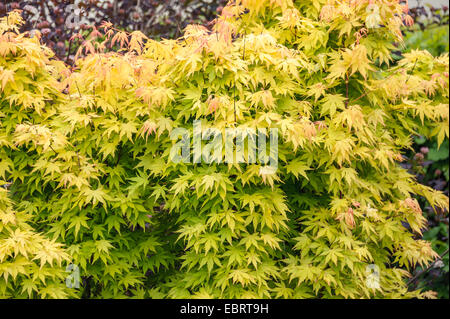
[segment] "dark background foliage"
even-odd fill
[[[54,51],[57,57],[71,64],[80,41],[71,40],[74,35],[88,33],[92,25],[98,25],[103,21],[111,21],[116,27],[126,30],[139,30],[151,38],[175,38],[181,35],[183,29],[190,23],[206,25],[220,13],[227,0],[82,0],[33,0],[15,1],[5,0],[0,3],[0,16],[13,9],[22,9],[26,22],[22,31],[38,30],[41,34],[43,42]],[[421,287],[437,291],[440,298],[449,298],[449,259],[448,255],[449,239],[449,215],[439,211],[435,212],[432,207],[427,207],[424,199],[418,199],[428,220],[429,229],[424,233],[424,239],[431,241],[435,251],[442,255],[442,260],[436,262],[426,269],[418,268],[414,270],[410,283],[411,288]],[[449,51],[449,12],[447,7],[437,8],[429,6],[420,6],[410,9],[410,14],[415,21],[414,25],[404,30],[405,36],[405,46],[393,55],[399,55],[412,49],[424,49],[436,56]],[[416,175],[419,181],[449,195],[449,143],[448,139],[438,148],[436,139],[428,140],[418,135],[412,150],[407,152],[404,166]]]
[[[72,36],[87,29],[92,25],[98,25],[103,21],[109,21],[116,27],[129,31],[138,30],[153,38],[175,38],[181,35],[183,29],[189,24],[206,24],[215,18],[228,0],[27,0],[19,1],[3,0],[0,4],[0,15],[4,16],[7,11],[14,9],[21,9],[26,22],[21,31],[32,30],[40,30],[42,37],[42,41],[53,50],[57,56],[70,64],[73,60],[77,44],[72,44],[70,40]]]
[[[417,268],[414,272],[409,284],[413,288],[421,287],[437,291],[440,298],[449,298],[449,216],[440,211],[434,212],[433,208],[425,205],[425,199],[418,199],[428,220],[428,229],[424,234],[424,239],[431,241],[435,251],[442,256],[442,260],[437,262],[428,269]],[[436,56],[449,52],[449,7],[436,8],[429,6],[421,6],[410,10],[416,24],[405,31],[405,45],[404,52],[414,49],[426,50]],[[447,138],[439,148],[436,139],[428,140],[418,135],[413,146],[414,150],[407,153],[407,162],[403,165],[417,176],[418,181],[435,189],[442,191],[449,197],[449,142]]]

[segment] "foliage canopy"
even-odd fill
[[[413,135],[437,136],[439,144],[448,136],[448,55],[435,58],[425,51],[411,51],[395,67],[390,65],[393,42],[402,42],[400,27],[409,19],[398,0],[344,1],[239,0],[228,4],[210,29],[189,25],[180,39],[153,41],[138,31],[128,33],[114,29],[109,22],[94,30],[81,49],[73,71],[52,57],[52,51],[39,44],[39,35],[18,34],[17,27],[23,22],[17,10],[0,21],[0,175],[7,187],[0,194],[0,295],[7,297],[51,297],[252,298],[403,298],[432,296],[429,292],[408,291],[405,280],[412,265],[429,263],[437,256],[427,241],[420,239],[426,223],[414,195],[423,196],[433,207],[448,208],[448,197],[416,182],[415,177],[399,166],[404,149],[411,147]],[[169,158],[174,141],[169,136],[174,128],[183,127],[192,131],[193,120],[200,119],[204,128],[275,128],[279,129],[278,171],[260,174],[260,164],[174,163]],[[65,288],[63,261],[79,265],[84,284],[79,290]],[[380,288],[367,287],[367,269],[372,263],[380,269]]]

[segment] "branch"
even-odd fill
[[[349,102],[349,77],[347,72],[346,75],[345,83],[346,87],[346,97],[345,106],[347,109]]]
[[[449,251],[449,249],[448,249],[440,255],[434,262],[429,265],[426,269],[419,272],[408,281],[407,286],[409,286],[423,274],[427,272],[432,268],[433,268],[437,261],[442,260],[443,256],[447,254]]]

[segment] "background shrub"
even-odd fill
[[[425,287],[437,291],[440,298],[448,298],[449,294],[448,253],[449,224],[448,217],[443,214],[435,214],[425,201],[419,198],[420,203],[428,220],[428,230],[424,234],[424,238],[432,242],[433,249],[443,257],[441,262],[428,269],[418,268],[414,271],[415,277],[409,284],[416,287]],[[405,44],[404,53],[414,49],[426,50],[436,56],[449,52],[449,29],[448,20],[449,16],[448,7],[437,8],[426,6],[411,8],[411,14],[415,21],[414,25],[405,30]],[[444,192],[448,196],[449,190],[448,186],[449,176],[449,170],[448,140],[447,138],[439,148],[435,138],[430,139],[420,136],[415,139],[414,151],[408,152],[408,161],[404,166],[416,175],[419,182]]]

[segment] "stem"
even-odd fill
[[[51,149],[55,154],[55,155],[59,155],[58,154],[50,144],[49,146]]]
[[[347,72],[346,74],[346,83],[345,81],[346,87],[346,97],[345,106],[347,109],[349,102],[349,77]]]
[[[233,94],[234,104],[234,119],[235,123],[237,122],[236,115],[236,83],[234,82]]]
[[[243,55],[242,60],[245,60],[245,56],[246,44],[246,30],[244,36],[243,51]]]
[[[405,83],[406,84],[409,80],[415,69],[416,65],[418,59],[416,57],[416,59],[410,74],[409,74],[407,79]]]
[[[66,61],[64,62],[68,63],[69,56],[70,54],[72,44],[72,40],[69,40],[69,45],[66,57]],[[74,33],[71,33],[71,37],[72,35]]]
[[[423,274],[428,272],[431,268],[433,268],[437,261],[442,260],[443,256],[447,254],[449,251],[449,249],[448,249],[442,253],[434,262],[429,265],[426,269],[419,272],[407,282],[407,286],[409,286],[419,277]]]
[[[355,102],[359,100],[371,92],[369,91],[368,93],[367,91],[359,97],[351,101],[351,103]]]

